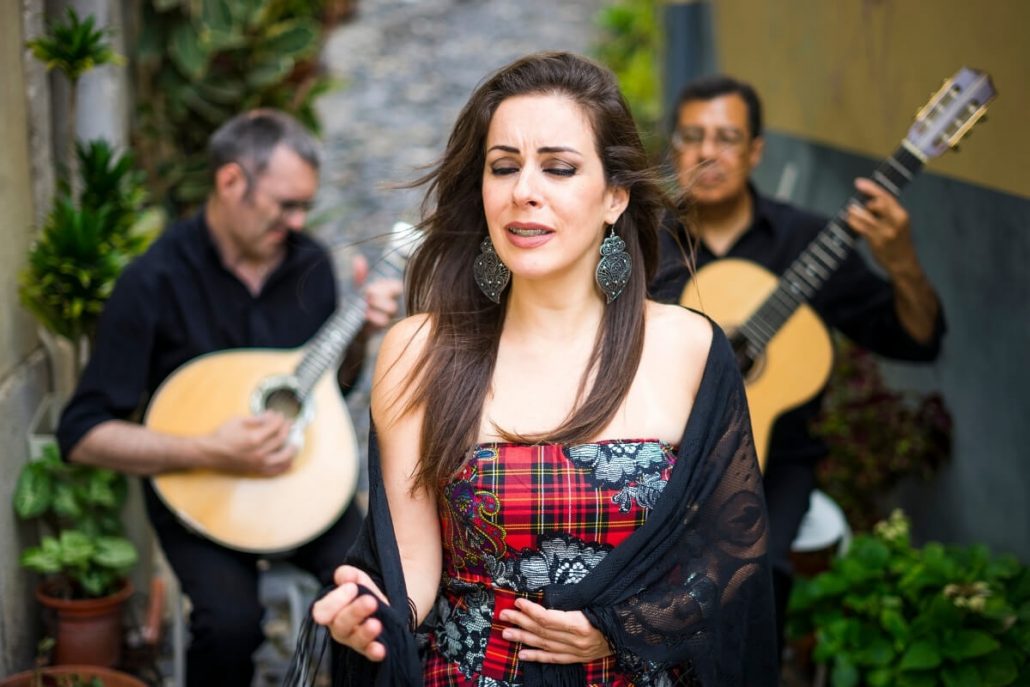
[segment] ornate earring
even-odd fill
[[[483,293],[492,301],[499,304],[501,294],[509,283],[510,277],[510,271],[501,261],[496,253],[489,236],[486,236],[480,246],[481,254],[475,258],[473,273],[476,283]]]
[[[599,287],[606,296],[608,304],[612,302],[622,293],[629,280],[632,269],[630,256],[625,250],[626,242],[616,235],[612,225],[610,235],[603,240],[600,249],[601,258],[595,272],[595,278]]]

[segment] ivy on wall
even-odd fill
[[[319,126],[313,106],[315,98],[329,87],[329,79],[318,69],[317,56],[321,43],[326,2],[304,2],[296,0],[146,0],[140,9],[136,67],[136,92],[138,107],[136,146],[145,162],[153,194],[178,214],[203,201],[210,185],[205,154],[207,139],[216,128],[236,114],[255,107],[275,107],[293,114],[317,134]]]

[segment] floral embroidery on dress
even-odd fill
[[[457,664],[464,675],[470,678],[481,671],[490,634],[494,603],[492,592],[480,585],[468,585],[453,581],[454,588],[462,593],[461,604],[452,605],[446,596],[441,595],[436,605],[437,620],[435,624],[434,636],[437,647],[441,654]]]
[[[444,534],[454,555],[454,565],[460,568],[493,560],[502,555],[505,549],[505,531],[495,523],[500,507],[500,502],[496,495],[486,490],[476,490],[472,483],[475,477],[475,467],[471,465],[464,468],[460,476],[445,487],[444,507],[450,512],[444,519],[446,530]],[[475,451],[474,459],[489,458],[497,453],[489,448]]]
[[[571,445],[564,448],[565,455],[576,465],[592,469],[593,480],[596,486],[609,489],[620,488],[619,492],[612,497],[612,501],[618,505],[621,512],[628,512],[632,507],[634,500],[641,508],[652,509],[666,484],[666,480],[662,478],[661,471],[670,465],[662,444],[653,442],[605,442],[596,443]]]
[[[511,588],[520,591],[537,591],[550,584],[574,584],[580,581],[599,564],[613,547],[601,544],[586,542],[570,535],[562,533],[551,536],[541,536],[538,541],[538,549],[525,549],[507,563],[510,567],[503,579],[511,584]]]

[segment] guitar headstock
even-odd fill
[[[905,139],[908,148],[923,160],[938,156],[946,150],[955,146],[984,115],[988,104],[997,94],[989,74],[963,66],[954,76],[945,81],[941,88],[933,94],[929,101],[916,115],[916,120],[911,126]]]

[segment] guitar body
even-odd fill
[[[299,434],[304,441],[289,471],[270,478],[200,469],[169,472],[153,478],[156,491],[173,512],[198,533],[228,547],[249,552],[268,553],[293,549],[322,533],[335,522],[354,495],[358,476],[358,452],[354,429],[332,372],[319,378],[304,408],[309,415]],[[146,414],[145,425],[153,430],[179,436],[207,435],[230,418],[252,414],[254,392],[269,378],[290,375],[303,355],[301,350],[246,349],[217,352],[192,360],[170,376],[157,390]]]
[[[833,349],[829,332],[810,306],[802,303],[766,346],[762,354],[744,376],[746,394],[749,405],[756,450],[760,466],[764,469],[773,424],[782,413],[798,406],[815,396],[827,383],[833,363]],[[700,269],[686,286],[680,300],[680,304],[706,313],[731,336],[735,329],[752,315],[777,287],[779,278],[753,262],[737,259],[720,259]]]

